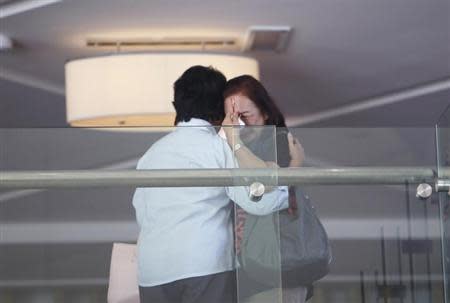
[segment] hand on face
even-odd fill
[[[231,111],[235,112],[246,125],[251,126],[262,126],[266,124],[266,117],[261,112],[254,102],[246,96],[240,94],[236,94],[229,97],[225,100],[225,112],[231,112]]]
[[[236,101],[237,101],[235,96],[230,96],[232,97],[227,98],[225,104],[225,118],[223,121],[222,125],[224,126],[228,126],[239,125],[239,120],[240,114],[238,110],[238,106]]]
[[[234,110],[236,101],[236,97],[233,95],[234,96],[230,96],[225,99],[224,104],[225,115],[226,115]]]
[[[237,108],[236,101],[234,97],[229,97],[231,98],[227,98],[227,101],[225,105],[225,117],[222,123],[223,129],[225,133],[228,142],[232,147],[235,143],[235,141],[239,138],[235,138],[235,134],[234,131],[233,126],[239,126],[239,114],[237,110]]]

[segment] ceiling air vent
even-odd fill
[[[243,51],[270,51],[281,52],[287,49],[288,42],[289,38],[292,28],[288,26],[252,26],[248,28],[245,41],[243,45]]]
[[[237,39],[233,38],[220,38],[216,37],[212,38],[206,38],[202,37],[194,38],[124,38],[123,39],[117,38],[110,39],[100,38],[91,38],[86,40],[86,46],[94,48],[125,50],[131,51],[136,50],[164,51],[168,50],[179,51],[234,51],[239,48]]]

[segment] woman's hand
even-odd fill
[[[239,138],[239,133],[235,134],[234,127],[235,126],[239,126],[239,115],[236,109],[235,97],[231,97],[232,106],[230,111],[226,114],[224,119],[222,123],[222,126],[226,135],[228,144],[231,146],[233,146],[240,141]]]
[[[298,139],[294,137],[291,133],[288,133],[288,141],[290,158],[290,162],[289,167],[299,167],[303,164],[305,156],[303,148]],[[297,199],[295,191],[295,187],[289,187],[289,204],[288,213],[292,215],[296,215],[298,210]]]
[[[288,141],[290,158],[290,162],[289,167],[299,167],[303,164],[305,157],[304,149],[303,148],[298,139],[294,137],[291,133],[288,133]]]
[[[267,167],[267,168],[276,169],[280,168],[280,166],[276,163],[272,161],[267,161],[265,162]]]

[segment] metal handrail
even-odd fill
[[[436,171],[430,167],[347,167],[325,168],[306,168],[252,169],[180,169],[158,170],[119,170],[115,171],[93,170],[21,171],[0,171],[0,188],[67,188],[121,186],[160,187],[202,187],[235,186],[249,185],[256,181],[269,185],[296,185],[309,184],[338,185],[349,184],[360,185],[369,184],[390,185],[426,183],[436,183]],[[450,167],[440,169],[441,177],[450,178]]]

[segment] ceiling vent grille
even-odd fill
[[[289,40],[292,28],[288,26],[252,26],[248,28],[245,41],[243,45],[243,51],[269,51],[282,52],[286,50],[288,45]]]
[[[163,38],[159,39],[149,38],[141,38],[111,39],[95,38],[87,39],[86,44],[87,47],[105,49],[126,50],[130,51],[135,50],[165,51],[169,50],[178,51],[234,51],[239,50],[239,44],[236,38],[203,38]]]
[[[112,38],[96,37],[91,37],[86,40],[86,46],[90,48],[94,48],[106,50],[125,51],[207,51],[230,52],[240,52],[263,51],[284,52],[287,48],[292,29],[288,26],[250,26],[247,30],[242,40],[242,37],[166,37],[159,38],[151,37],[129,38],[114,37]]]

